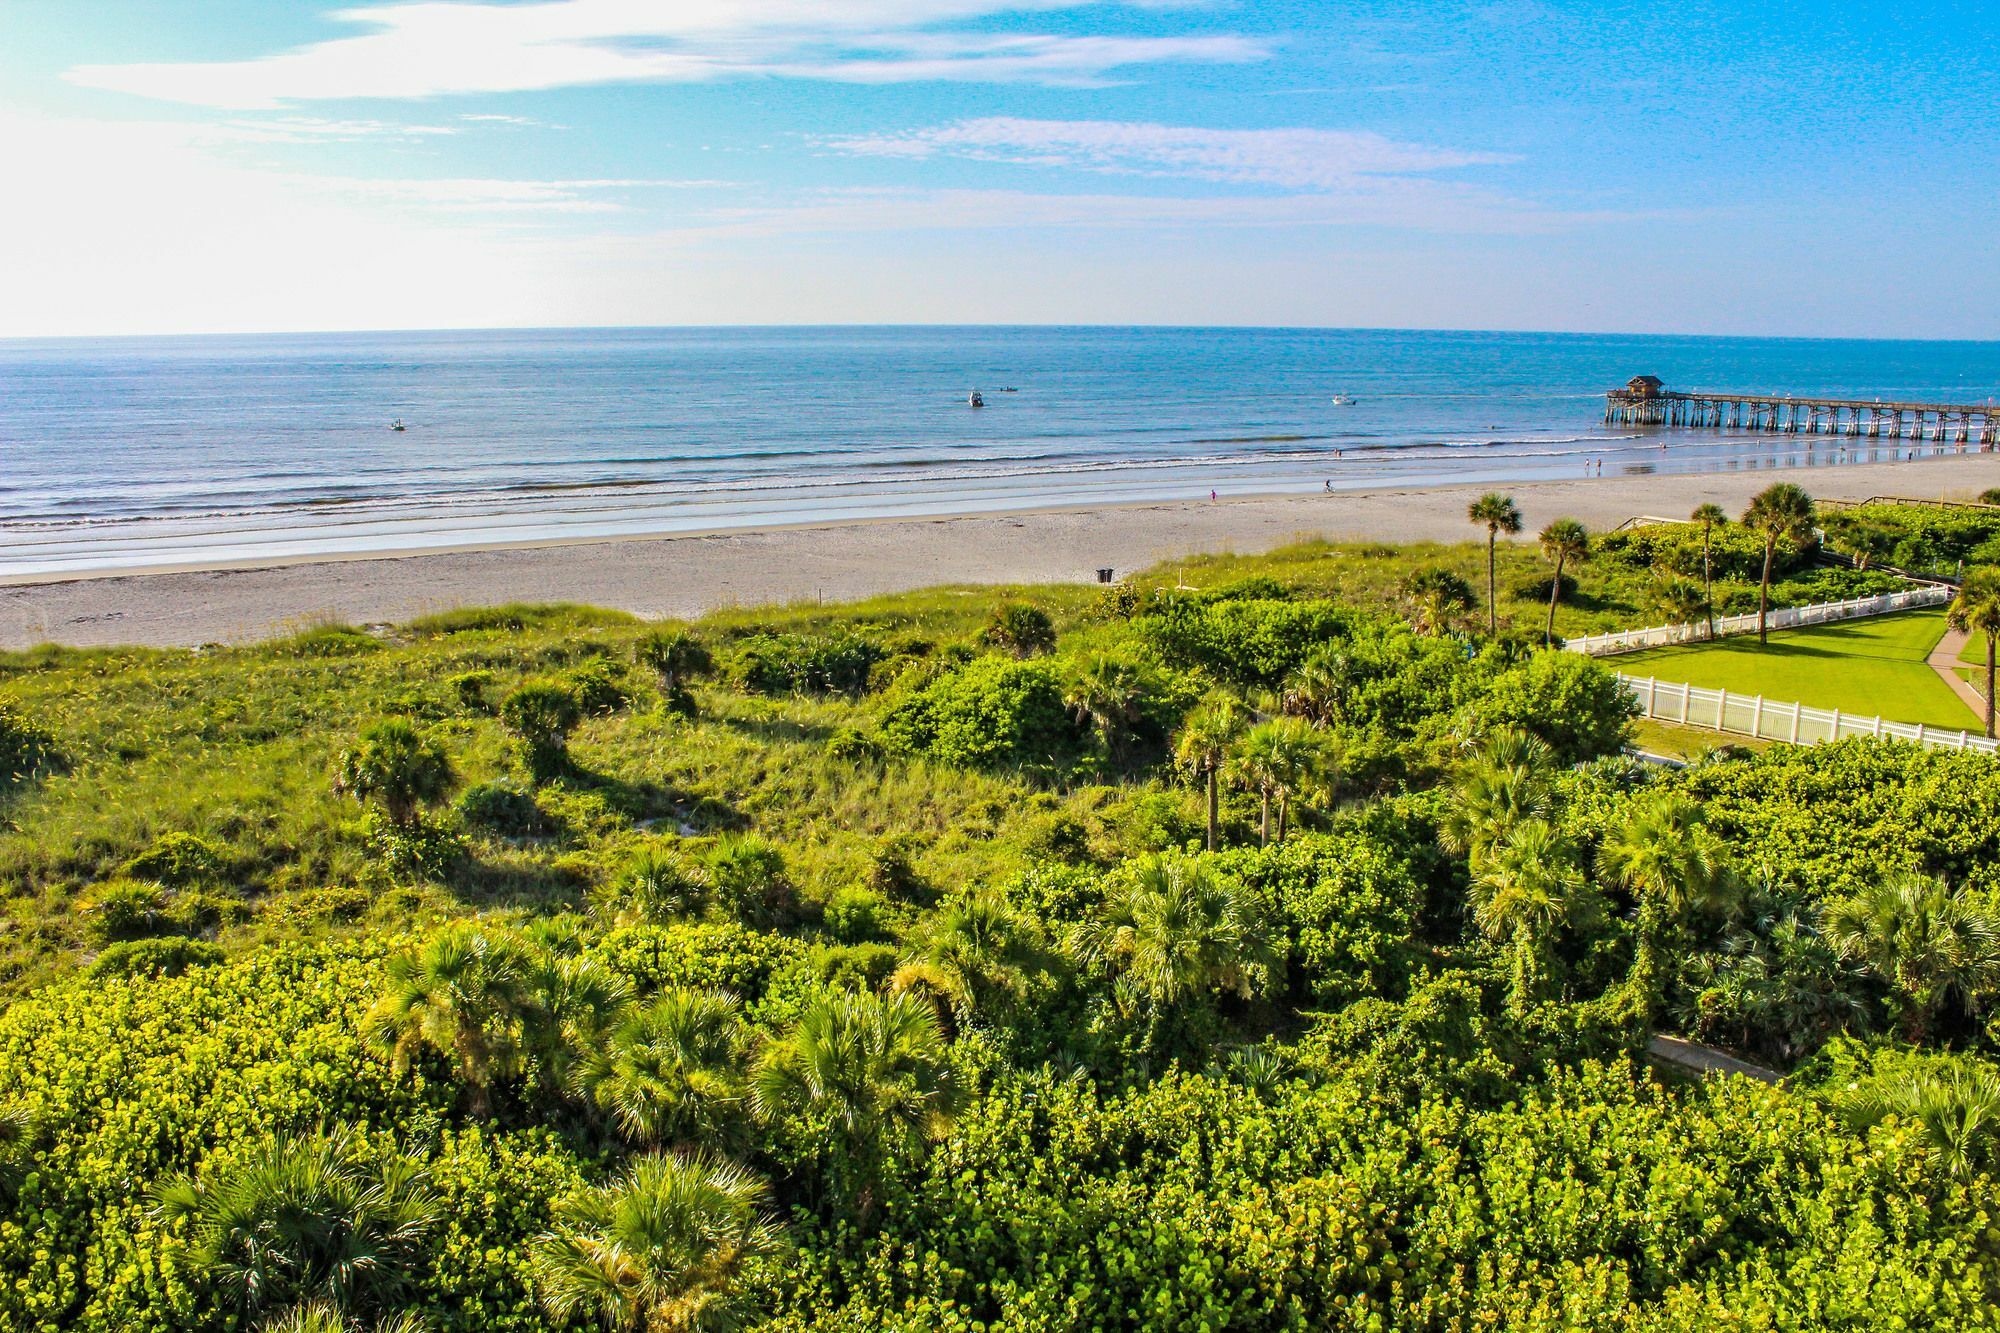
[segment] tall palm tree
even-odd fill
[[[420,1262],[442,1210],[425,1174],[402,1157],[371,1155],[345,1127],[302,1137],[268,1140],[238,1163],[212,1166],[164,1185],[154,1196],[154,1214],[163,1222],[184,1224],[194,1265],[218,1295],[248,1319],[313,1301],[325,1302],[346,1317],[359,1318],[388,1310],[407,1292],[413,1268]]]
[[[1742,523],[1761,535],[1765,544],[1760,579],[1758,630],[1761,645],[1767,643],[1767,621],[1769,605],[1769,590],[1776,548],[1780,542],[1796,544],[1804,542],[1812,537],[1815,514],[1813,503],[1809,495],[1796,484],[1780,482],[1772,485],[1754,497],[1743,515]]]
[[[1175,761],[1183,771],[1199,776],[1205,782],[1207,802],[1207,848],[1216,851],[1218,837],[1220,776],[1228,760],[1232,744],[1242,728],[1248,713],[1241,701],[1230,695],[1215,695],[1190,713],[1176,739]]]
[[[781,1247],[781,1231],[766,1213],[768,1186],[742,1166],[698,1156],[648,1155],[634,1160],[612,1183],[575,1195],[558,1206],[556,1226],[536,1241],[530,1261],[543,1308],[561,1325],[581,1318],[612,1333],[691,1333],[740,1327],[745,1268]]]
[[[1150,856],[1131,868],[1111,889],[1099,914],[1073,930],[1069,945],[1083,967],[1105,970],[1113,979],[1113,994],[1125,1012],[1159,1012],[1223,992],[1247,999],[1268,993],[1276,983],[1278,968],[1271,928],[1254,897],[1240,884],[1216,874],[1207,860],[1176,854]]]
[[[490,1113],[492,1083],[516,1070],[523,1048],[524,1027],[533,1010],[518,946],[473,924],[459,923],[440,930],[421,949],[392,956],[386,966],[390,988],[365,1018],[365,1030],[373,1043],[390,1055],[400,1073],[418,1055],[430,1051],[450,1061],[475,1116]]]
[[[753,1077],[753,1103],[766,1116],[801,1115],[828,1135],[837,1153],[834,1168],[860,1224],[872,1218],[880,1185],[889,1164],[899,1158],[916,1158],[949,1131],[960,1106],[963,1091],[932,1008],[917,996],[833,993],[810,1007],[784,1038],[768,1048]]]
[[[1985,678],[1986,688],[1985,733],[1990,738],[1996,736],[1996,641],[2000,641],[2000,568],[1987,567],[1968,573],[1948,611],[1948,621],[1954,629],[1984,636],[1986,649]]]
[[[1631,892],[1637,906],[1637,942],[1634,969],[1650,997],[1657,998],[1660,950],[1665,936],[1697,911],[1726,909],[1735,902],[1736,881],[1728,865],[1726,845],[1706,825],[1703,807],[1683,794],[1670,793],[1637,802],[1599,845],[1595,864],[1600,879]]]
[[[1828,903],[1822,913],[1822,932],[1842,955],[1866,965],[1899,992],[1904,1002],[1903,1031],[1912,1044],[1923,1040],[1946,1001],[1956,997],[1963,1005],[2000,986],[2000,923],[1967,891],[1949,888],[1942,880],[1907,872],[1879,880],[1860,891]]]
[[[333,784],[335,792],[362,799],[379,798],[391,823],[404,828],[416,822],[423,803],[440,798],[450,790],[455,776],[447,753],[439,743],[404,719],[392,719],[377,723],[363,731],[357,743],[340,756]]]
[[[1709,639],[1717,637],[1714,619],[1712,564],[1711,554],[1714,530],[1728,523],[1727,513],[1718,505],[1708,501],[1695,507],[1690,516],[1690,521],[1702,526],[1702,577],[1703,597],[1707,607]]]
[[[999,892],[981,891],[954,901],[918,934],[914,948],[887,981],[891,994],[914,993],[931,999],[947,1038],[958,1034],[980,1010],[1007,998],[1018,1000],[1027,993],[1031,975],[1041,967],[1045,955],[1033,921],[1010,905]]]
[[[1429,567],[1415,572],[1405,579],[1401,588],[1401,596],[1419,633],[1429,636],[1444,634],[1461,624],[1476,604],[1472,586],[1455,571],[1440,567]]]
[[[1542,553],[1554,566],[1545,632],[1545,646],[1552,644],[1555,614],[1561,593],[1561,580],[1567,563],[1585,561],[1590,553],[1589,534],[1583,524],[1573,519],[1563,518],[1552,522],[1543,529],[1538,538]]]
[[[1507,828],[1475,869],[1472,883],[1475,925],[1491,940],[1507,949],[1510,961],[1510,1011],[1524,1014],[1546,981],[1548,955],[1555,933],[1578,912],[1587,899],[1587,883],[1576,862],[1575,848],[1544,820],[1527,818]]]
[[[1468,517],[1471,522],[1485,527],[1488,535],[1488,586],[1489,634],[1497,634],[1497,538],[1500,533],[1517,534],[1523,529],[1523,516],[1511,497],[1498,493],[1486,493],[1468,506]]]
[[[1123,757],[1133,729],[1140,719],[1143,694],[1141,674],[1135,663],[1113,653],[1093,652],[1086,657],[1065,691],[1065,703],[1079,722],[1091,728],[1114,763]]]
[[[1507,730],[1490,737],[1480,755],[1461,771],[1439,828],[1439,839],[1448,850],[1465,855],[1476,865],[1506,830],[1522,820],[1549,819],[1553,806],[1554,755],[1548,744],[1527,733]]]
[[[1231,762],[1241,782],[1259,792],[1262,805],[1260,840],[1264,846],[1271,843],[1271,814],[1274,802],[1278,813],[1277,840],[1283,842],[1291,803],[1328,783],[1335,774],[1338,760],[1327,736],[1298,718],[1278,717],[1251,728],[1237,741]]]
[[[742,1145],[749,1106],[743,1059],[746,1037],[737,997],[721,990],[699,991],[674,986],[630,1010],[601,1043],[583,1054],[570,1080],[577,1093],[610,1116],[628,1141],[649,1146],[709,1147],[726,1151]]]

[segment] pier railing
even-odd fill
[[[1946,586],[1927,586],[1894,593],[1805,606],[1773,609],[1768,616],[1768,629],[1787,629],[1945,605],[1953,599],[1956,591]],[[1651,648],[1706,641],[1709,637],[1708,623],[1704,621],[1619,631],[1570,639],[1564,645],[1567,650],[1594,656],[1603,656]],[[1717,638],[1756,631],[1757,615],[1753,612],[1716,618],[1715,631]]]
[[[1857,737],[1902,740],[1929,748],[1988,754],[2000,753],[2000,742],[1969,731],[1888,721],[1878,716],[1860,716],[1788,702],[1620,673],[1618,678],[1639,701],[1642,715],[1651,719],[1787,743],[1814,744]]]

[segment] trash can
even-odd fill
[[[1100,584],[1110,584],[1113,580],[1114,568],[1099,568],[1096,570],[1097,580]]]

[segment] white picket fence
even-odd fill
[[[1771,610],[1767,627],[1777,630],[1807,626],[1949,604],[1956,591],[1945,585],[1929,585],[1879,596]],[[1596,656],[1702,641],[1708,637],[1706,621],[1606,633],[1568,640],[1565,645],[1568,650]],[[1757,619],[1755,612],[1716,618],[1715,629],[1718,637],[1756,631]]]
[[[1644,717],[1771,740],[1807,744],[1857,737],[1905,740],[1925,747],[1991,754],[2000,753],[2000,742],[1974,733],[1848,714],[1750,695],[1618,673],[1618,678],[1639,700]]]

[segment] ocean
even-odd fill
[[[906,516],[1455,482],[1495,482],[1654,472],[1827,469],[1909,453],[1912,443],[1603,427],[1603,391],[1645,372],[1679,388],[1978,403],[2000,393],[2000,344],[1327,330],[920,327],[501,331],[0,342],[0,576],[23,576]]]

